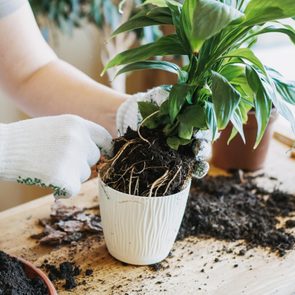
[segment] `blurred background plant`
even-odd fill
[[[101,49],[101,60],[103,65],[118,53],[128,49],[133,46],[136,42],[145,43],[152,42],[162,34],[158,26],[145,28],[140,30],[131,31],[111,39],[110,38],[112,31],[130,18],[145,0],[122,0],[124,1],[115,0],[29,0],[30,3],[39,25],[45,38],[48,40],[50,39],[50,31],[56,27],[65,34],[71,36],[75,28],[80,28],[90,23],[95,25],[99,30],[104,40],[105,44]],[[112,88],[122,92],[126,92],[126,74],[114,80],[115,74],[117,69],[109,69],[108,75]]]

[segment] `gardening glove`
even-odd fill
[[[136,131],[139,125],[142,120],[139,110],[138,106],[138,102],[142,101],[153,102],[158,105],[161,105],[169,96],[169,92],[160,87],[155,88],[145,93],[139,93],[132,96],[123,103],[117,111],[116,122],[119,135],[124,135],[128,127]],[[193,150],[196,156],[197,163],[195,172],[193,177],[199,178],[203,178],[207,174],[209,169],[209,165],[206,160],[210,154],[210,149],[211,135],[209,131],[199,131],[194,135],[195,139]]]
[[[102,127],[94,123],[73,115],[63,115],[59,116],[47,117],[26,120],[9,124],[0,124],[0,179],[15,181],[25,184],[51,188],[57,198],[73,196],[79,193],[82,182],[86,181],[89,177],[91,173],[90,167],[97,163],[100,157],[100,149],[106,153],[111,153],[112,147],[112,139],[110,134]]]

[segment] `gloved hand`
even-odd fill
[[[102,127],[94,123],[73,115],[62,115],[60,116],[46,117],[27,120],[9,124],[0,124],[0,179],[5,180],[10,180],[29,185],[36,185],[42,187],[48,187],[53,189],[55,197],[67,197],[76,195],[80,190],[81,183],[88,179],[91,173],[90,167],[97,163],[100,157],[100,147],[103,152],[111,152],[112,146],[112,139],[110,134]]]
[[[128,125],[131,129],[136,130],[142,120],[138,107],[138,102],[141,101],[153,102],[160,106],[167,98],[168,100],[169,93],[161,87],[158,87],[151,90],[146,93],[139,93],[132,96],[123,103],[120,107],[117,112],[116,120],[117,128],[119,135],[123,135],[126,132]],[[194,177],[199,178],[203,178],[207,174],[209,169],[209,163],[205,160],[209,157],[210,151],[210,146],[211,136],[209,131],[198,131],[194,136],[196,140],[194,144],[194,152],[196,156],[197,164],[197,168],[194,174]]]

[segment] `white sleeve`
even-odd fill
[[[23,4],[27,2],[27,0],[0,0],[0,19],[12,13],[22,6]]]

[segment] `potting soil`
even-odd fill
[[[177,193],[184,188],[194,171],[196,165],[195,156],[192,151],[192,146],[189,145],[180,147],[178,151],[172,149],[167,145],[165,137],[160,130],[152,130],[142,127],[139,132],[128,129],[125,135],[114,140],[114,158],[104,164],[100,170],[100,174],[104,182],[112,188],[125,193],[141,196],[164,196]]]
[[[23,267],[21,262],[14,258],[8,255],[1,251],[0,252],[0,295],[44,295],[49,294],[46,286],[44,282],[39,278],[29,279],[24,271]]]
[[[221,176],[216,177],[208,176],[201,180],[194,180],[192,186],[188,203],[184,217],[178,237],[180,240],[190,236],[205,237],[210,237],[218,239],[231,241],[244,240],[248,247],[266,247],[280,255],[285,255],[287,250],[293,249],[295,242],[295,237],[287,228],[295,226],[295,222],[291,217],[295,210],[295,196],[276,189],[269,192],[256,185],[255,178],[245,175],[242,180],[238,174],[229,177]],[[287,219],[281,225],[279,218]]]

